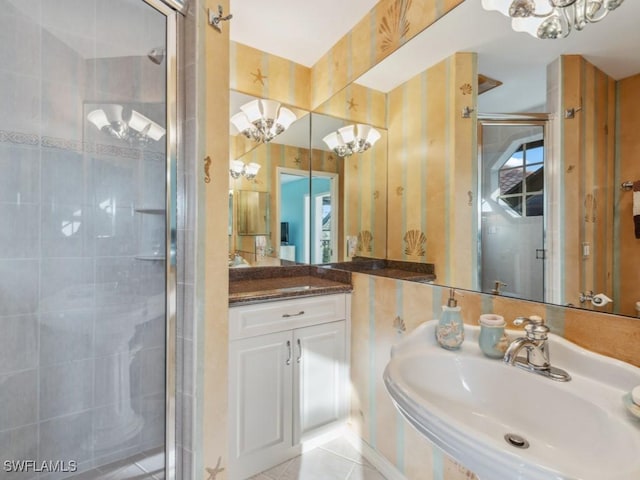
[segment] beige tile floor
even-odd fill
[[[249,480],[385,480],[385,478],[343,438],[339,438],[324,445],[266,471],[254,476]]]
[[[163,449],[156,449],[113,463],[87,471],[69,478],[68,480],[164,480],[164,453]]]

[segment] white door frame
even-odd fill
[[[331,219],[331,257],[330,262],[336,262],[338,257],[338,220],[340,208],[339,201],[339,174],[334,172],[316,171],[311,171],[311,178],[318,177],[330,179],[330,192],[332,212]]]

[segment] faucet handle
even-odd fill
[[[513,324],[517,326],[525,325],[524,330],[525,328],[527,339],[534,341],[543,341],[547,340],[547,336],[550,331],[543,318],[536,315],[529,317],[518,317],[514,320]]]
[[[517,326],[525,325],[529,324],[537,326],[541,325],[545,325],[545,321],[541,316],[533,315],[529,317],[517,317],[512,323]]]

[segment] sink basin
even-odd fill
[[[479,327],[465,325],[466,340],[459,351],[448,351],[438,347],[433,334],[438,321],[430,321],[420,326],[392,349],[392,355],[384,374],[385,385],[397,408],[417,430],[448,454],[476,473],[481,480],[529,479],[640,480],[640,420],[628,412],[622,398],[635,386],[640,384],[640,369],[625,363],[587,351],[555,335],[549,337],[551,365],[567,370],[573,378],[570,382],[562,383],[507,365],[503,361],[486,358],[478,347]],[[530,444],[524,449],[516,446],[520,441],[520,436]],[[511,339],[521,336],[521,332],[508,331]],[[511,443],[504,437],[515,433]]]

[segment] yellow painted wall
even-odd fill
[[[622,191],[618,189],[618,183],[640,180],[640,143],[638,135],[640,128],[640,74],[618,81],[618,106],[619,110],[618,137],[618,156],[617,160],[619,169],[618,180],[614,183],[615,193],[618,198],[616,210],[618,225],[616,248],[616,277],[619,281],[614,296],[614,300],[624,314],[635,315],[635,302],[640,301],[640,239],[636,239],[634,234],[633,213],[633,193],[629,191]]]
[[[565,289],[565,302],[579,305],[579,293],[591,290],[598,293],[602,292],[613,296],[613,219],[614,209],[615,119],[615,81],[577,54],[561,57],[563,104],[562,111],[572,108],[582,108],[573,119],[562,119],[563,126],[564,217]],[[592,254],[585,258],[583,254],[583,245],[589,243]]]
[[[197,211],[197,263],[194,267],[197,273],[196,304],[197,316],[204,318],[195,335],[198,362],[196,369],[199,383],[196,390],[199,396],[195,418],[199,419],[195,433],[197,445],[201,445],[201,450],[197,452],[194,478],[205,479],[211,476],[207,469],[223,468],[215,480],[225,480],[227,476],[228,446],[228,407],[227,403],[228,377],[228,286],[227,247],[229,142],[229,41],[228,28],[219,33],[207,24],[206,9],[217,9],[219,3],[225,11],[229,11],[229,0],[206,0],[196,14],[198,47],[196,70],[197,74],[196,86],[199,97],[203,99],[205,109],[200,109],[197,122],[199,154],[197,176],[198,202],[197,207],[189,206],[191,212]]]
[[[240,92],[262,98],[272,99],[305,110],[310,110],[310,69],[287,59],[270,54],[236,42],[230,42],[230,88]]]
[[[267,247],[273,250],[265,256],[279,259],[280,234],[279,229],[279,210],[280,200],[278,196],[278,167],[297,170],[303,175],[308,176],[310,154],[308,149],[273,143],[267,144],[261,144],[240,158],[246,163],[258,163],[261,167],[257,176],[251,180],[241,177],[237,179],[229,178],[229,188],[235,192],[239,190],[265,192],[269,192],[270,225],[268,242]],[[255,236],[237,236],[237,223],[238,213],[236,197],[234,195],[234,220],[231,225],[233,230],[230,245],[230,251],[237,251],[252,264],[263,265],[274,264],[266,258],[256,258],[255,253]]]
[[[475,254],[475,202],[476,126],[475,117],[463,118],[461,112],[464,107],[477,108],[477,60],[474,53],[458,53],[411,79],[390,92],[388,96],[388,133],[389,137],[388,170],[388,194],[389,214],[387,258],[398,260],[433,263],[439,283],[455,285],[462,288],[471,288]]]
[[[350,84],[321,105],[314,109],[314,112],[325,114],[358,123],[363,123],[381,128],[386,128],[386,94],[357,84]]]
[[[311,106],[313,110],[323,103],[430,25],[464,0],[382,0],[325,54],[311,69]]]
[[[346,246],[346,237],[357,237],[356,255],[364,257],[385,258],[387,247],[387,151],[388,136],[386,130],[380,129],[381,137],[372,148],[363,153],[344,158],[339,161],[344,167],[344,201],[342,206],[344,231],[340,238],[343,239],[339,261],[347,261],[351,259],[344,250]]]
[[[446,304],[448,293],[446,288],[355,273],[353,277],[354,291],[352,295],[351,406],[351,427],[366,442],[386,458],[410,480],[467,480],[476,478],[471,472],[450,459],[431,443],[419,435],[400,415],[393,405],[383,383],[382,375],[389,358],[391,347],[423,322],[440,317],[442,304]],[[458,297],[465,323],[475,325],[482,313],[497,313],[510,322],[518,316],[539,315],[546,319],[553,331],[586,348],[640,366],[640,331],[637,320],[622,317],[494,296],[465,291]],[[402,320],[407,332],[397,330],[398,317]]]

